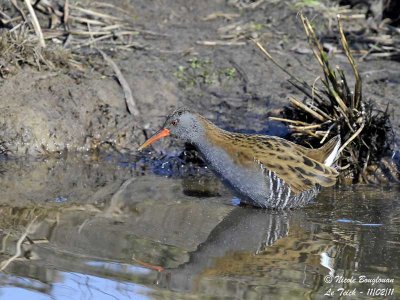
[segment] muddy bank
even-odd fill
[[[200,112],[223,127],[234,130],[277,134],[281,135],[285,132],[268,123],[268,115],[276,113],[287,101],[288,94],[302,97],[286,81],[286,77],[260,55],[248,38],[258,36],[278,60],[284,63],[288,70],[312,83],[320,75],[320,71],[307,47],[297,14],[298,7],[290,2],[265,2],[255,8],[245,5],[239,1],[166,1],[149,4],[138,1],[128,1],[121,6],[131,15],[131,22],[142,31],[135,38],[136,47],[124,49],[98,43],[119,66],[130,87],[140,112],[140,117],[134,117],[127,112],[124,94],[112,70],[95,48],[86,48],[80,52],[81,67],[44,68],[40,71],[33,67],[20,66],[0,80],[0,133],[2,151],[13,155],[38,154],[68,150],[84,151],[97,148],[127,152],[133,152],[146,136],[159,127],[165,115],[174,107],[186,106]],[[389,102],[392,112],[394,129],[398,137],[400,122],[399,83],[400,65],[397,61],[379,60],[358,62],[364,82],[364,98],[374,100],[383,110]],[[324,33],[327,20],[317,8],[305,8],[307,13],[320,25],[319,31]],[[334,61],[350,72],[346,59],[339,53],[332,53]],[[214,45],[212,41],[221,40],[221,35],[227,36],[225,45]],[[163,149],[171,142],[167,141],[156,146],[158,150]],[[118,1],[108,1],[116,6],[121,5]],[[88,8],[93,4],[87,1]],[[112,15],[116,10],[109,10]]]

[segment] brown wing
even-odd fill
[[[270,170],[287,183],[295,194],[308,190],[318,184],[325,187],[335,185],[338,174],[336,170],[321,163],[310,157],[306,156],[304,148],[280,138],[260,135],[250,135],[228,132],[220,129],[208,122],[203,125],[213,127],[206,131],[207,137],[214,145],[222,148],[234,159],[237,164],[247,168],[252,168],[259,167],[255,162]]]
[[[258,145],[240,149],[247,157],[251,155],[254,157],[254,160],[273,172],[288,184],[295,194],[308,190],[318,184],[325,187],[335,185],[338,174],[336,170],[321,163],[307,156],[295,146],[297,145],[282,139],[278,138],[258,136],[248,136],[249,139],[257,139],[256,143],[247,143],[247,145]]]

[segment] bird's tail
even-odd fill
[[[339,157],[339,151],[341,144],[341,140],[340,135],[337,135],[329,141],[326,145],[328,144],[331,144],[328,146],[332,147],[332,145],[334,145],[333,149],[329,152],[328,151],[329,154],[324,161],[324,164],[327,166],[332,166],[336,161]],[[325,146],[325,145],[323,146],[324,148]]]
[[[316,149],[311,149],[302,147],[303,153],[307,156],[317,161],[322,163],[327,166],[332,166],[337,159],[338,157],[338,152],[340,148],[341,143],[341,139],[339,134],[330,140],[321,147]]]

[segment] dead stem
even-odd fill
[[[305,122],[294,120],[287,119],[283,118],[273,117],[269,117],[270,120],[277,121],[285,122],[290,123],[301,125],[305,125],[306,126],[311,125]]]
[[[4,271],[11,262],[12,262],[20,256],[22,252],[21,248],[22,244],[27,236],[30,232],[32,226],[36,220],[37,218],[37,216],[36,215],[30,223],[29,223],[24,232],[17,242],[16,247],[16,251],[15,255],[4,261],[0,264],[0,271]]]
[[[68,27],[69,13],[69,0],[65,0],[64,6],[64,10],[63,21],[66,27]]]
[[[355,77],[354,100],[354,105],[352,108],[358,109],[359,106],[361,102],[362,92],[362,84],[358,69],[349,48],[344,32],[342,24],[340,21],[340,17],[338,14],[337,19],[340,36],[341,43],[343,48],[351,66]]]
[[[339,154],[340,153],[359,135],[364,128],[365,124],[365,122],[363,122],[357,131],[343,144],[339,150]]]
[[[91,15],[99,18],[113,20],[118,20],[118,18],[107,14],[101,13],[88,9],[83,8],[75,5],[70,5],[70,8],[73,9],[80,11],[88,15]]]
[[[101,54],[105,60],[113,69],[120,84],[121,85],[124,92],[126,102],[128,110],[132,115],[136,117],[140,116],[140,114],[134,99],[133,96],[132,92],[127,81],[123,75],[121,71],[115,62],[107,55],[102,51],[98,50]]]
[[[199,45],[210,46],[241,46],[246,45],[246,42],[242,42],[228,41],[214,40],[216,41],[198,41],[195,43]]]
[[[303,103],[299,101],[292,97],[291,96],[289,100],[291,104],[300,108],[314,117],[319,120],[323,122],[327,121],[326,120],[324,117],[319,114]]]
[[[42,30],[39,23],[35,12],[33,8],[30,0],[24,0],[26,7],[27,7],[32,19],[32,23],[40,44],[42,48],[46,47],[46,46],[43,35]]]
[[[362,97],[362,85],[357,66],[352,56],[339,16],[337,20],[341,44],[348,61],[352,68],[355,81],[354,92],[349,88],[345,74],[339,67],[333,68],[308,19],[300,13],[300,18],[311,49],[323,73],[323,77],[317,77],[312,86],[301,81],[279,64],[265,48],[258,42],[254,41],[256,45],[267,58],[286,74],[290,76],[289,82],[307,96],[306,100],[302,102],[289,96],[290,106],[285,107],[282,118],[273,117],[269,119],[289,123],[289,127],[292,131],[292,136],[305,143],[318,146],[326,141],[329,136],[340,134],[344,143],[339,150],[341,156],[338,163],[339,167],[350,165],[345,171],[353,176],[354,181],[366,181],[368,166],[378,163],[383,156],[391,149],[391,127],[388,113],[376,109],[372,103],[364,103]],[[317,88],[318,78],[322,84],[322,88]]]

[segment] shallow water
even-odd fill
[[[352,299],[369,299],[372,293],[387,293],[376,298],[400,298],[400,187],[380,187],[362,186],[325,189],[314,203],[306,208],[287,212],[276,212],[236,206],[234,197],[207,171],[188,178],[170,178],[149,174],[139,166],[113,159],[96,159],[87,157],[56,160],[1,161],[0,182],[0,262],[0,299],[300,299],[324,299],[329,295],[338,299],[341,293],[353,293]],[[374,284],[366,280],[388,281]]]

